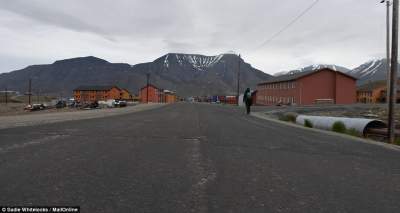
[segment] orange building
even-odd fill
[[[170,90],[165,90],[163,91],[164,95],[164,99],[163,102],[166,103],[175,103],[177,101],[177,97],[175,93],[176,92],[168,91]]]
[[[148,87],[146,86],[141,88],[139,93],[140,101],[140,102],[145,103],[149,102],[154,103],[160,103],[162,99],[162,90],[151,84],[150,83]]]
[[[81,86],[75,89],[74,90],[74,97],[77,102],[86,103],[97,101],[103,101],[111,99],[121,99],[121,90],[116,86]]]
[[[385,79],[384,81],[377,81],[365,84],[357,88],[357,102],[362,103],[384,103],[386,102],[387,92],[387,87]],[[399,102],[400,100],[400,90],[399,90],[397,92],[397,102]],[[399,89],[399,82],[398,83],[397,88]]]

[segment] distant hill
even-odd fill
[[[127,89],[136,94],[146,82],[146,74],[151,73],[150,81],[158,87],[175,91],[182,96],[212,95],[219,94],[235,94],[236,87],[239,57],[233,54],[223,54],[215,56],[209,56],[189,54],[181,54],[169,53],[157,59],[152,62],[133,65],[125,63],[113,63],[91,56],[68,59],[57,61],[52,64],[38,65],[29,66],[23,69],[14,71],[7,73],[0,74],[0,88],[8,87],[9,90],[15,90],[23,93],[28,91],[28,80],[32,78],[32,91],[35,93],[40,91],[41,94],[70,96],[74,88],[83,85],[106,85],[113,84]],[[271,76],[256,69],[241,59],[241,92],[247,87],[255,88],[256,84],[271,77]]]

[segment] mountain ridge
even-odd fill
[[[146,74],[151,73],[150,82],[161,88],[175,90],[179,95],[186,96],[202,95],[229,94],[234,94],[236,90],[237,75],[238,67],[238,56],[230,54],[221,54],[214,56],[207,56],[198,54],[168,53],[150,62],[141,63],[133,65],[126,63],[111,63],[103,59],[92,56],[79,57],[67,59],[58,60],[50,64],[32,65],[22,69],[0,74],[0,87],[6,86],[10,89],[25,92],[27,91],[27,83],[29,79],[32,79],[34,91],[50,94],[72,94],[72,91],[76,86],[100,84],[98,85],[114,84],[129,89],[132,93],[137,93],[140,88],[145,85],[146,79]],[[246,87],[255,87],[258,82],[268,79],[271,76],[254,68],[241,58],[241,91]]]

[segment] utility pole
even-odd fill
[[[146,90],[146,103],[149,103],[149,83],[150,73],[147,73],[146,75],[147,79]]]
[[[390,11],[391,1],[389,0],[384,0],[380,2],[383,3],[386,1],[386,59],[387,77],[386,100],[387,105],[389,106],[389,98],[390,98],[388,90],[389,90],[390,84],[390,43]]]
[[[389,125],[388,132],[388,138],[390,143],[395,143],[395,120],[394,116],[395,110],[395,106],[397,98],[397,91],[396,87],[397,81],[398,59],[398,30],[399,22],[398,24],[399,12],[399,0],[393,0],[393,10],[392,14],[393,18],[392,23],[392,48],[391,65],[390,82],[389,97],[390,95],[389,101],[388,124]]]
[[[238,66],[237,81],[237,105],[239,106],[240,89],[240,77],[241,61],[241,56],[239,53],[238,62]]]
[[[7,106],[8,102],[8,90],[6,86],[5,91],[5,103]]]
[[[37,102],[39,105],[40,101],[40,93],[39,95],[40,91],[41,90],[38,90],[37,95]]]
[[[32,96],[31,89],[31,84],[32,80],[30,79],[29,78],[29,82],[28,97],[28,104],[31,105],[31,94]]]

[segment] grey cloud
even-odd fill
[[[16,21],[0,16],[0,27],[10,29],[7,35],[0,35],[0,44],[13,50],[13,57],[37,57],[39,62],[46,58],[51,59],[84,54],[92,54],[100,56],[106,56],[108,61],[128,61],[133,59],[138,62],[158,58],[160,53],[173,52],[191,52],[209,54],[218,54],[227,50],[233,50],[241,53],[254,67],[271,72],[289,69],[318,62],[334,63],[346,66],[354,66],[371,56],[384,57],[384,6],[375,0],[366,1],[354,0],[321,0],[316,7],[267,45],[257,49],[258,46],[288,23],[314,0],[217,0],[120,0],[116,1],[104,0],[1,0],[0,4],[0,14],[12,13],[30,21]],[[43,32],[55,33],[45,39],[34,37]],[[28,26],[33,22],[41,23],[40,28]],[[29,44],[36,41],[44,44],[39,47]],[[68,53],[58,53],[52,49],[62,50],[68,49]],[[97,36],[119,42],[105,42]],[[0,54],[11,56],[3,47]],[[27,52],[35,52],[34,56],[27,55]],[[32,33],[32,31],[43,31],[38,33]],[[22,64],[22,60],[14,60]]]
[[[46,8],[34,3],[34,1],[12,0],[6,0],[0,2],[0,9],[15,13],[25,17],[31,19],[38,21],[42,23],[52,25],[82,32],[89,32],[94,33],[100,35],[109,40],[114,40],[111,35],[101,28],[95,25],[86,22],[74,16],[59,10],[53,10]]]

